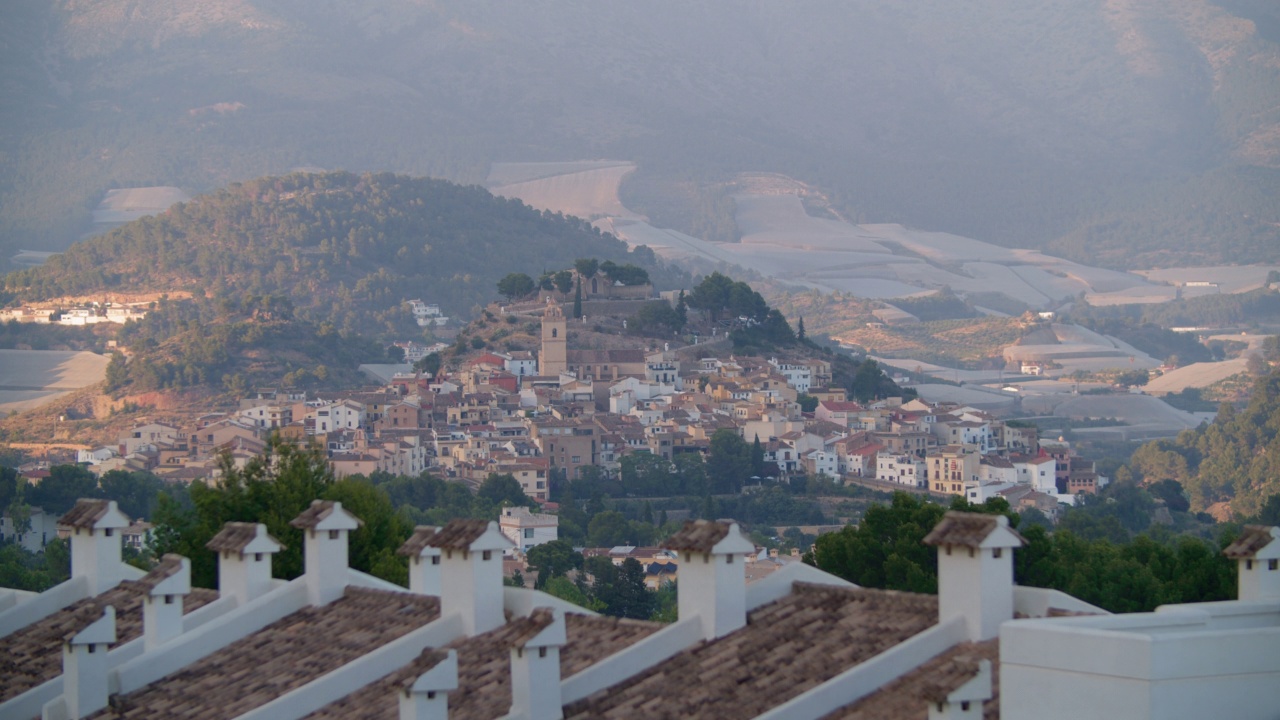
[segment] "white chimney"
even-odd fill
[[[524,720],[560,720],[563,716],[560,688],[560,649],[567,641],[563,612],[549,608],[536,608],[529,617],[516,621],[522,629],[513,640],[511,651],[512,703],[508,717]]]
[[[138,582],[149,591],[143,600],[144,645],[145,651],[150,651],[182,633],[184,597],[191,591],[190,559],[174,554],[166,554],[155,568]]]
[[[435,662],[422,673],[402,685],[399,701],[399,720],[448,720],[447,702],[447,693],[458,688],[458,672],[457,651],[452,649],[445,652],[429,648],[422,653],[427,662]]]
[[[241,606],[270,591],[272,582],[272,555],[280,551],[284,546],[269,534],[265,525],[261,523],[227,522],[220,532],[205,545],[219,555],[219,592],[222,597],[234,597]]]
[[[1247,524],[1239,538],[1223,551],[1224,555],[1238,562],[1238,600],[1254,602],[1280,602],[1280,527]]]
[[[96,499],[80,499],[74,507],[59,520],[58,524],[70,528],[72,577],[87,577],[90,597],[114,588],[122,580],[121,540],[121,530],[130,526],[131,520],[119,510],[115,501]]]
[[[959,687],[947,693],[939,692],[935,694],[926,693],[929,704],[928,720],[981,720],[984,716],[984,702],[992,698],[992,685],[991,664],[989,660],[983,659],[977,662],[977,672],[974,677]]]
[[[701,618],[703,638],[709,640],[724,636],[746,625],[745,574],[745,557],[755,551],[754,543],[743,537],[737,523],[705,520],[687,521],[682,529],[666,540],[662,547],[677,552],[679,556],[678,615],[681,620],[696,616]]]
[[[1013,549],[1025,545],[1025,539],[1009,526],[1006,516],[948,511],[942,520],[924,539],[924,543],[938,547],[939,622],[958,616],[965,618],[970,641],[978,642],[996,637],[1001,623],[1012,619],[1014,614],[1013,585]]]
[[[44,716],[60,716],[75,720],[87,717],[107,706],[109,697],[107,654],[109,645],[117,640],[115,607],[94,604],[85,607],[73,626],[63,637],[63,694],[60,699],[63,713],[57,712],[50,707],[59,703],[57,699],[45,706]]]
[[[503,551],[514,546],[500,531],[496,522],[479,520],[454,520],[442,528],[428,541],[429,545],[441,551],[442,618],[457,613],[463,620],[464,632],[468,635],[477,635],[499,627],[505,623],[503,599],[502,569]]]
[[[438,548],[429,545],[430,540],[440,529],[432,526],[418,526],[411,537],[398,549],[398,554],[409,557],[409,588],[412,593],[436,596],[441,596],[441,563],[442,551]]]
[[[348,548],[349,532],[363,525],[362,521],[343,509],[340,502],[313,500],[310,507],[290,522],[291,526],[304,530],[304,568],[310,603],[316,606],[325,605],[342,597],[349,578]]]

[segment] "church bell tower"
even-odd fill
[[[549,297],[542,321],[541,353],[539,359],[539,374],[543,376],[556,376],[567,371],[567,337],[566,322],[561,306]]]

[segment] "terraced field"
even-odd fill
[[[20,350],[0,349],[0,413],[19,412],[39,407],[71,392],[103,381],[109,358],[89,352]]]

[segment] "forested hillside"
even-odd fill
[[[285,297],[297,318],[371,336],[418,331],[405,301],[417,298],[440,305],[447,314],[468,315],[475,306],[493,300],[495,282],[513,270],[531,273],[566,267],[581,256],[635,262],[663,277],[651,253],[628,253],[625,244],[579,220],[535,211],[517,201],[495,198],[482,188],[394,175],[298,174],[237,184],[83,242],[39,268],[12,273],[4,279],[4,290],[17,300],[93,295],[111,291],[150,292],[185,290],[223,310],[233,308],[247,297]]]
[[[1239,412],[1225,404],[1213,423],[1181,434],[1173,441],[1162,440],[1146,444],[1133,454],[1129,466],[1137,478],[1148,483],[1169,479],[1178,481],[1187,492],[1194,510],[1203,510],[1216,503],[1227,502],[1238,517],[1255,516],[1270,495],[1280,494],[1280,370],[1256,381],[1248,406]]]
[[[1280,156],[1280,22],[1269,0],[1057,0],[1013,4],[1000,0],[809,0],[799,3],[707,2],[590,3],[382,0],[208,0],[190,4],[149,0],[12,0],[0,25],[0,121],[0,264],[17,248],[63,250],[89,228],[92,211],[109,189],[169,184],[199,194],[235,181],[308,167],[400,172],[481,183],[493,162],[614,158],[638,164],[622,191],[627,206],[663,225],[717,240],[733,240],[732,202],[721,189],[738,172],[782,172],[822,190],[853,221],[896,222],[1115,265],[1278,259]]]

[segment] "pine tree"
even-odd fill
[[[573,315],[574,319],[580,319],[582,316],[582,293],[581,278],[579,278],[575,290],[575,295],[573,309]]]
[[[804,342],[806,339],[806,334],[804,322],[802,316],[800,316],[798,321],[797,330],[797,338],[800,342]]]

